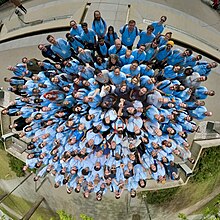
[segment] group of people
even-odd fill
[[[180,179],[178,165],[174,162],[175,155],[185,161],[194,163],[187,140],[187,135],[198,130],[194,119],[201,120],[213,114],[206,109],[204,99],[215,94],[213,90],[208,90],[202,83],[218,63],[202,61],[202,55],[194,55],[191,49],[182,50],[174,48],[171,32],[163,34],[166,16],[162,16],[159,20],[147,26],[146,30],[140,31],[136,26],[136,22],[131,20],[120,29],[121,38],[116,33],[113,26],[108,27],[100,12],[95,10],[91,30],[87,23],[77,24],[75,20],[70,21],[70,31],[66,35],[66,40],[62,38],[57,39],[52,35],[47,36],[48,45],[42,44],[37,45],[45,60],[23,58],[21,63],[7,68],[14,74],[11,78],[4,78],[10,85],[9,90],[19,96],[8,107],[2,110],[2,114],[17,116],[10,128],[19,131],[20,139],[25,136],[31,140],[27,147],[28,154],[24,171],[28,168],[39,168],[34,181],[50,173],[55,176],[55,188],[65,185],[68,193],[81,191],[86,199],[94,191],[99,202],[108,190],[115,194],[115,198],[119,199],[125,188],[130,192],[131,197],[135,197],[137,188],[146,186],[149,178],[163,184],[167,181],[174,181]]]

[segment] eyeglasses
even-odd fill
[[[165,22],[167,20],[161,19],[162,22]]]

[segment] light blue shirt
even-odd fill
[[[147,31],[143,31],[139,34],[140,38],[138,42],[137,47],[140,47],[141,44],[151,43],[155,37],[155,36],[152,32],[149,36],[147,33]]]
[[[64,59],[66,59],[70,57],[71,57],[71,53],[70,46],[68,43],[68,42],[61,38],[59,38],[55,41],[57,41],[57,44],[55,45],[51,45],[51,49],[54,53],[59,55],[60,56]]]

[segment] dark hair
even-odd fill
[[[130,63],[132,64],[136,63],[136,64],[140,65],[139,64],[138,60],[134,60]],[[145,45],[144,44],[144,46],[145,46]]]
[[[150,30],[154,31],[154,26],[150,25],[148,25],[147,28],[147,30],[152,29]]]
[[[46,38],[48,42],[50,38],[54,36],[51,35],[48,35]]]
[[[89,170],[88,172],[85,168],[84,170],[83,168],[82,173],[84,176],[89,174]]]
[[[95,165],[94,168],[95,171],[99,171],[101,169],[101,165],[98,169]]]
[[[77,193],[81,192],[80,191],[80,189],[75,188],[74,192],[75,191]]]
[[[135,194],[132,194],[130,193],[131,198],[135,198],[136,197],[136,190],[133,190],[134,193],[135,191]]]
[[[84,21],[81,25],[82,29],[84,27],[88,27],[88,24],[85,22]]]
[[[188,51],[191,56],[193,52],[192,49],[188,48],[185,50]]]
[[[128,24],[134,23],[135,25],[136,23],[136,21],[134,20],[129,20]]]
[[[109,31],[112,30],[113,31],[113,35],[112,33],[114,41],[116,38],[117,40],[116,34],[115,36],[114,27],[113,26],[109,26],[108,28],[107,35],[108,41],[110,41],[110,35]]]
[[[146,184],[146,180],[143,180],[142,178],[143,183],[144,181],[144,185],[143,187],[140,183],[141,180],[138,181],[138,184],[141,188],[145,188]]]
[[[163,17],[162,15],[160,19],[164,18],[165,22],[167,20],[167,16],[163,15]]]

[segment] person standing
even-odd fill
[[[88,28],[88,24],[84,22],[83,24],[82,22],[82,27],[83,31],[81,35],[81,38],[84,44],[86,49],[93,50],[93,51],[95,50],[96,40],[96,34],[93,30]]]
[[[102,19],[100,11],[96,10],[95,12],[94,10],[94,19],[92,23],[92,29],[96,34],[98,37],[99,38],[104,38],[105,35],[107,30],[107,25],[103,18]]]
[[[136,22],[134,20],[130,20],[125,26],[121,27],[120,32],[122,36],[121,35],[122,40],[122,44],[126,46],[128,49],[132,50],[132,47],[136,37],[139,35],[139,31],[137,27],[136,26]]]
[[[156,21],[151,24],[154,28],[153,34],[156,36],[159,36],[163,31],[165,27],[164,24],[166,22],[167,18],[166,16],[161,16],[160,21]]]

